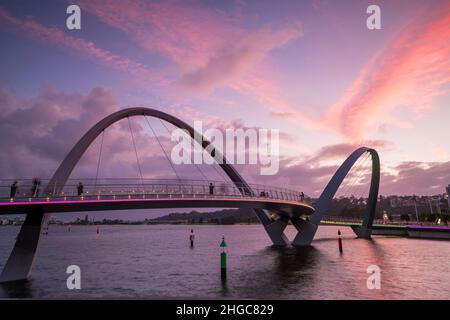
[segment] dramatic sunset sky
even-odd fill
[[[49,177],[73,145],[90,126],[111,112],[130,106],[150,106],[174,114],[186,121],[203,120],[206,127],[247,127],[280,129],[282,159],[279,173],[273,177],[261,177],[254,167],[238,168],[249,181],[292,187],[317,196],[344,158],[359,145],[371,146],[379,151],[382,163],[381,194],[442,194],[450,178],[450,1],[339,1],[323,0],[287,1],[245,0],[171,1],[118,0],[46,1],[0,0],[0,178]],[[137,177],[135,157],[126,123],[118,124],[105,133],[105,155],[101,177],[116,176]],[[132,120],[138,136],[137,141],[145,177],[173,177],[170,167],[143,121],[136,118]],[[98,140],[91,148],[73,174],[77,177],[94,176],[98,151]],[[66,25],[66,6],[77,3],[82,9],[81,30],[67,30]],[[371,3],[381,6],[382,30],[366,29],[366,9]],[[164,144],[170,145],[168,134],[157,120],[151,120]]]

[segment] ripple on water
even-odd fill
[[[69,234],[64,227],[51,226],[49,235],[43,238],[32,275],[32,280],[11,285],[0,285],[0,297],[38,298],[159,297],[312,299],[404,299],[408,298],[435,299],[450,299],[450,267],[447,262],[450,252],[450,242],[386,237],[375,237],[370,241],[354,238],[350,229],[340,228],[343,234],[344,252],[341,256],[338,251],[335,227],[321,227],[312,247],[300,249],[272,247],[261,225],[210,226],[194,226],[196,237],[195,247],[191,249],[188,243],[191,226],[160,226],[103,226],[100,236],[94,236],[90,227],[75,227]],[[4,264],[18,231],[18,227],[1,227],[0,232],[0,264]],[[82,271],[82,289],[78,291],[66,289],[66,267],[71,264],[78,264]],[[225,283],[220,280],[219,242],[224,235],[228,245],[228,277]],[[367,266],[375,264],[381,268],[382,290],[367,290]],[[295,231],[289,227],[286,234],[292,238]]]

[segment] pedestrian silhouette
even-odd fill
[[[10,197],[11,199],[15,199],[18,189],[18,183],[16,179],[11,185],[10,190]]]
[[[40,184],[41,183],[39,178],[35,177],[32,181],[31,196],[33,197],[37,197],[39,196],[39,192]]]
[[[210,183],[209,186],[209,194],[212,195],[214,194],[214,187],[213,183]]]
[[[84,187],[82,183],[83,182],[79,182],[79,184],[77,186],[77,192],[78,196],[82,196],[84,192]]]
[[[300,197],[301,201],[303,201],[305,197],[304,193],[302,192],[301,191]]]

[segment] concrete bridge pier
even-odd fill
[[[315,224],[309,221],[305,220],[301,218],[296,218],[298,219],[291,220],[294,226],[297,230],[297,234],[291,244],[295,247],[299,247],[310,246],[313,239],[318,228],[318,225]]]
[[[0,275],[0,282],[7,282],[27,279],[30,274],[39,242],[42,228],[46,225],[49,217],[49,215],[45,214],[43,208],[40,206],[27,208],[25,220],[19,232],[13,249]]]
[[[298,232],[292,243],[293,246],[298,247],[310,246],[317,230],[318,229],[318,225],[314,223],[303,219],[299,218],[292,221],[293,225],[294,225]],[[357,237],[365,239],[371,239],[372,231],[372,227],[358,226],[350,226]]]
[[[361,226],[351,226],[352,229],[358,238],[371,239],[372,232],[372,228],[368,228]]]
[[[266,231],[274,246],[285,246],[289,244],[289,241],[287,237],[284,233],[284,231],[287,226],[289,220],[285,217],[280,215],[279,214],[277,219],[272,219],[268,214],[266,210],[256,209],[255,212],[257,216],[261,222]]]

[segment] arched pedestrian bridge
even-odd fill
[[[33,194],[19,193],[13,198],[8,197],[8,186],[11,181],[3,181],[0,197],[0,214],[27,214],[11,254],[0,276],[0,282],[25,279],[29,276],[43,228],[47,226],[50,215],[57,212],[69,212],[111,210],[201,207],[249,208],[254,211],[274,245],[284,246],[290,242],[283,232],[290,221],[299,232],[291,244],[298,247],[310,245],[320,223],[340,185],[357,161],[364,155],[371,157],[372,167],[372,175],[366,213],[361,226],[353,228],[357,235],[364,238],[370,237],[377,202],[380,171],[380,165],[378,155],[374,149],[362,147],[354,151],[338,169],[318,199],[312,204],[302,193],[281,188],[248,184],[238,172],[212,144],[198,133],[189,125],[176,117],[155,109],[139,107],[120,110],[102,119],[83,135],[67,155],[50,180],[41,182],[42,190]],[[151,131],[155,133],[147,118],[153,117],[182,129],[197,143],[215,159],[223,160],[218,165],[230,182],[212,182],[206,178],[202,183],[185,181],[177,175],[176,181],[161,183],[144,179],[141,171],[138,154],[129,117],[144,117]],[[87,149],[97,137],[101,136],[100,155],[102,150],[104,133],[110,126],[123,119],[127,120],[141,178],[138,182],[98,183],[98,179],[85,183],[82,195],[74,194],[76,188],[73,181],[68,180],[72,171]],[[31,190],[30,180],[18,181],[20,189]],[[161,148],[176,174],[175,169],[161,143]],[[212,193],[209,189],[210,183],[215,187]]]

